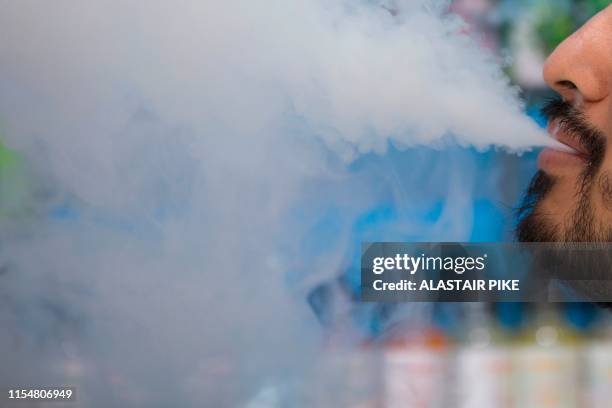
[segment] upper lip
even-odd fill
[[[558,119],[554,119],[548,123],[548,132],[552,137],[556,139],[560,142],[570,147],[576,151],[578,155],[585,159],[589,158],[589,152],[586,146],[585,146],[577,135],[570,133],[568,133]]]

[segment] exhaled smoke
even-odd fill
[[[415,207],[429,194],[452,202],[438,214],[435,227],[419,218],[396,226],[402,237],[461,239],[471,224],[471,186],[475,166],[457,154],[440,153],[445,166],[434,166],[431,155],[414,156],[409,178],[398,181],[383,165],[352,176],[345,165],[365,153],[419,145],[439,146],[451,139],[481,149],[494,145],[520,150],[552,142],[521,114],[521,104],[494,59],[463,33],[462,20],[444,13],[445,3],[426,1],[381,2],[312,0],[224,1],[0,1],[0,127],[8,145],[22,154],[37,182],[28,214],[3,227],[0,278],[0,383],[9,384],[76,383],[88,391],[79,396],[91,406],[166,406],[179,394],[184,401],[243,402],[267,384],[302,369],[315,351],[318,332],[297,280],[311,286],[345,266],[351,222],[375,201],[385,178],[390,198]],[[309,248],[303,237],[314,212],[329,214],[323,221],[329,252]],[[405,185],[423,184],[420,195],[413,195]],[[308,275],[288,274],[292,270],[308,270]],[[434,176],[441,183],[424,185]]]
[[[66,0],[47,5],[25,2],[5,4],[2,15],[2,52],[4,79],[16,81],[11,106],[4,106],[5,121],[20,123],[19,129],[46,133],[60,130],[67,142],[73,142],[94,125],[106,126],[107,149],[119,148],[108,133],[138,104],[146,104],[165,120],[198,132],[203,139],[213,138],[216,130],[232,131],[243,137],[282,121],[300,120],[299,127],[305,128],[339,152],[350,154],[385,149],[389,140],[402,145],[435,143],[451,133],[462,143],[484,148],[492,144],[517,149],[551,143],[521,112],[515,89],[509,86],[494,57],[478,47],[471,37],[462,34],[462,21],[451,15],[444,16],[439,1],[401,1],[389,6],[368,2],[302,0],[289,2],[275,1],[265,3],[238,1],[224,3],[187,1],[172,7],[156,0],[145,5],[100,3],[77,6]],[[68,159],[77,154],[83,161],[89,157],[76,145],[70,152],[58,139]],[[21,115],[32,113],[26,126]],[[243,143],[260,144],[248,137]],[[28,96],[39,101],[33,106]]]

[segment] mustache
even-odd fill
[[[601,163],[603,159],[607,143],[605,134],[590,123],[589,122],[582,111],[571,103],[558,98],[555,98],[547,103],[541,110],[542,113],[549,123],[556,120],[560,130],[568,136],[572,138],[584,148],[588,155],[589,164],[592,169],[596,169]]]

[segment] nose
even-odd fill
[[[573,102],[578,98],[585,103],[594,103],[603,100],[610,95],[612,80],[612,5],[608,7],[595,16],[582,27],[558,46],[545,62],[544,71],[544,78],[548,85],[561,95],[566,101]]]

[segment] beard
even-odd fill
[[[530,183],[522,203],[517,212],[519,221],[515,233],[517,240],[521,242],[612,242],[612,226],[608,226],[598,222],[592,201],[595,174],[584,174],[577,180],[574,209],[568,219],[563,222],[554,221],[546,213],[541,210],[541,203],[555,186],[556,178],[539,170]]]
[[[531,181],[525,195],[522,203],[517,212],[517,216],[519,220],[515,233],[518,241],[523,242],[554,242],[560,240],[560,232],[558,226],[538,209],[541,202],[553,188],[555,183],[555,179],[542,171],[538,171]]]
[[[598,222],[592,202],[595,180],[602,163],[606,146],[606,139],[603,133],[589,124],[586,120],[582,112],[569,103],[561,100],[554,100],[545,106],[542,111],[549,121],[558,119],[560,128],[579,141],[588,153],[588,162],[576,181],[576,193],[574,197],[574,207],[569,218],[561,222],[555,222],[542,211],[541,203],[555,186],[558,180],[553,176],[539,170],[532,180],[526,192],[521,205],[517,211],[518,223],[515,234],[519,242],[612,242],[612,226],[606,226]]]
[[[606,147],[605,135],[588,124],[581,112],[568,103],[561,101],[553,101],[545,107],[543,111],[549,120],[558,119],[564,131],[570,134],[578,140],[589,154],[587,164],[576,180],[574,198],[567,201],[573,203],[568,215],[564,221],[554,220],[542,210],[542,203],[558,182],[558,178],[539,170],[533,178],[517,211],[518,223],[515,233],[519,242],[552,243],[554,244],[532,246],[532,269],[539,277],[556,280],[572,290],[582,300],[596,303],[607,308],[612,309],[612,245],[612,226],[599,219],[593,205],[594,189],[602,183],[596,180],[607,179],[607,173],[599,175]]]

